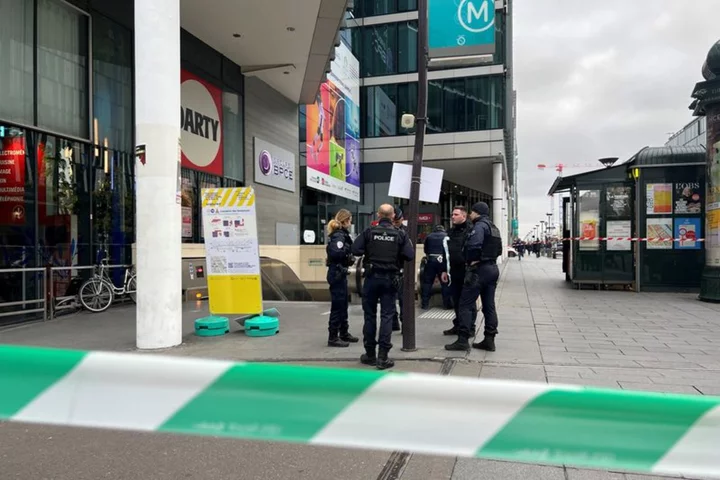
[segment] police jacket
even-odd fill
[[[481,216],[474,221],[472,228],[468,231],[466,240],[463,251],[463,255],[466,263],[469,264],[475,262],[495,262],[502,253],[502,239],[499,230],[490,220],[489,216]]]
[[[466,240],[469,227],[468,223],[466,222],[457,225],[453,225],[449,232],[449,240],[448,244],[449,248],[449,258],[451,266],[455,266],[456,267],[465,265],[465,260],[463,256],[463,247]]]
[[[348,231],[344,228],[340,228],[332,233],[326,248],[328,265],[340,265],[344,267],[352,266],[353,259],[351,251],[352,240]]]
[[[414,250],[405,232],[394,227],[389,219],[381,219],[378,225],[365,230],[362,235],[358,236],[353,243],[351,251],[356,256],[363,256],[363,264],[367,271],[394,273],[400,272],[400,263],[414,259]]]
[[[446,232],[441,231],[430,233],[426,238],[424,245],[424,251],[425,255],[439,255],[444,257],[445,253],[444,242],[447,236]]]

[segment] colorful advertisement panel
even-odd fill
[[[702,238],[701,229],[701,218],[674,218],[674,236],[676,240],[675,245],[675,249],[688,249],[697,250],[701,248],[701,242],[697,241]]]
[[[25,143],[25,138],[21,136],[0,138],[0,225],[25,224],[25,160],[26,156]]]
[[[341,44],[336,50],[336,57],[331,66],[331,71],[326,82],[320,88],[315,103],[306,106],[306,140],[307,186],[311,188],[356,201],[360,201],[360,172],[361,154],[359,140],[360,121],[359,98],[359,62],[345,45]]]

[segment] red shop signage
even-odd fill
[[[418,223],[421,224],[432,224],[434,219],[434,215],[432,214],[419,214],[418,217]]]
[[[26,154],[24,137],[10,137],[0,139],[0,224],[24,224],[26,219],[25,204],[25,160]]]
[[[182,166],[219,176],[223,176],[223,156],[222,91],[218,88],[202,79],[184,70],[181,70],[181,132]]]

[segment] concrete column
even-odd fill
[[[180,75],[180,0],[135,0],[135,43],[136,139],[138,145],[145,145],[146,151],[145,165],[136,160],[136,242],[137,254],[136,265],[138,278],[136,334],[137,347],[141,349],[157,349],[179,345],[182,341],[181,254],[181,216],[179,199]]]
[[[503,162],[498,161],[493,164],[493,177],[492,192],[493,202],[492,206],[493,222],[502,232],[503,212]],[[503,255],[499,261],[504,260],[505,252]],[[503,234],[503,244],[506,240],[506,238]]]
[[[503,239],[504,247],[511,243],[509,242],[508,219],[508,210],[509,206],[507,190],[506,180],[502,180],[502,225],[501,230]],[[504,248],[503,251],[503,258],[507,258],[507,250]]]

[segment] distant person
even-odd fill
[[[360,359],[362,364],[376,366],[380,370],[394,367],[394,361],[389,358],[388,354],[392,347],[391,341],[393,316],[395,312],[395,302],[400,286],[399,266],[405,261],[414,260],[414,249],[406,233],[393,225],[394,210],[392,205],[382,204],[378,211],[379,225],[368,228],[356,238],[352,246],[352,253],[357,256],[363,256],[363,263],[365,274],[362,303],[364,315],[363,342],[366,352]],[[376,339],[377,327],[377,310],[378,300],[380,304],[380,324],[379,333]]]
[[[464,281],[459,308],[460,317],[458,328],[458,339],[454,343],[444,346],[448,350],[468,351],[470,347],[469,340],[474,334],[472,327],[473,318],[477,313],[476,304],[479,296],[481,300],[484,317],[484,338],[482,342],[472,344],[472,347],[489,351],[495,351],[495,344],[494,339],[497,334],[498,321],[495,303],[495,295],[499,274],[497,259],[502,253],[503,247],[502,237],[498,228],[490,221],[488,205],[484,202],[477,202],[472,208],[470,215],[473,226],[464,245],[464,257],[467,269]]]
[[[465,206],[454,206],[451,219],[452,225],[449,234],[449,240],[448,245],[449,249],[450,265],[449,279],[449,284],[455,315],[452,328],[442,332],[447,336],[458,335],[459,309],[460,301],[466,269],[463,253],[463,247],[471,227],[467,221],[467,210]],[[476,321],[477,310],[472,321],[471,329],[474,333]]]
[[[328,346],[333,347],[348,347],[350,343],[357,343],[359,339],[349,333],[348,310],[349,305],[348,298],[348,267],[354,264],[355,259],[351,252],[352,240],[349,231],[352,221],[351,212],[342,208],[328,224],[328,232],[329,240],[326,248],[327,256],[326,263],[328,267],[327,279],[331,296],[331,308],[328,329],[329,333]]]
[[[432,296],[432,289],[436,279],[440,280],[444,309],[450,309],[452,300],[448,283],[449,259],[448,251],[448,236],[443,225],[436,225],[433,232],[426,237],[424,244],[424,252],[426,257],[426,261],[421,282],[421,309],[428,309],[430,300]]]

